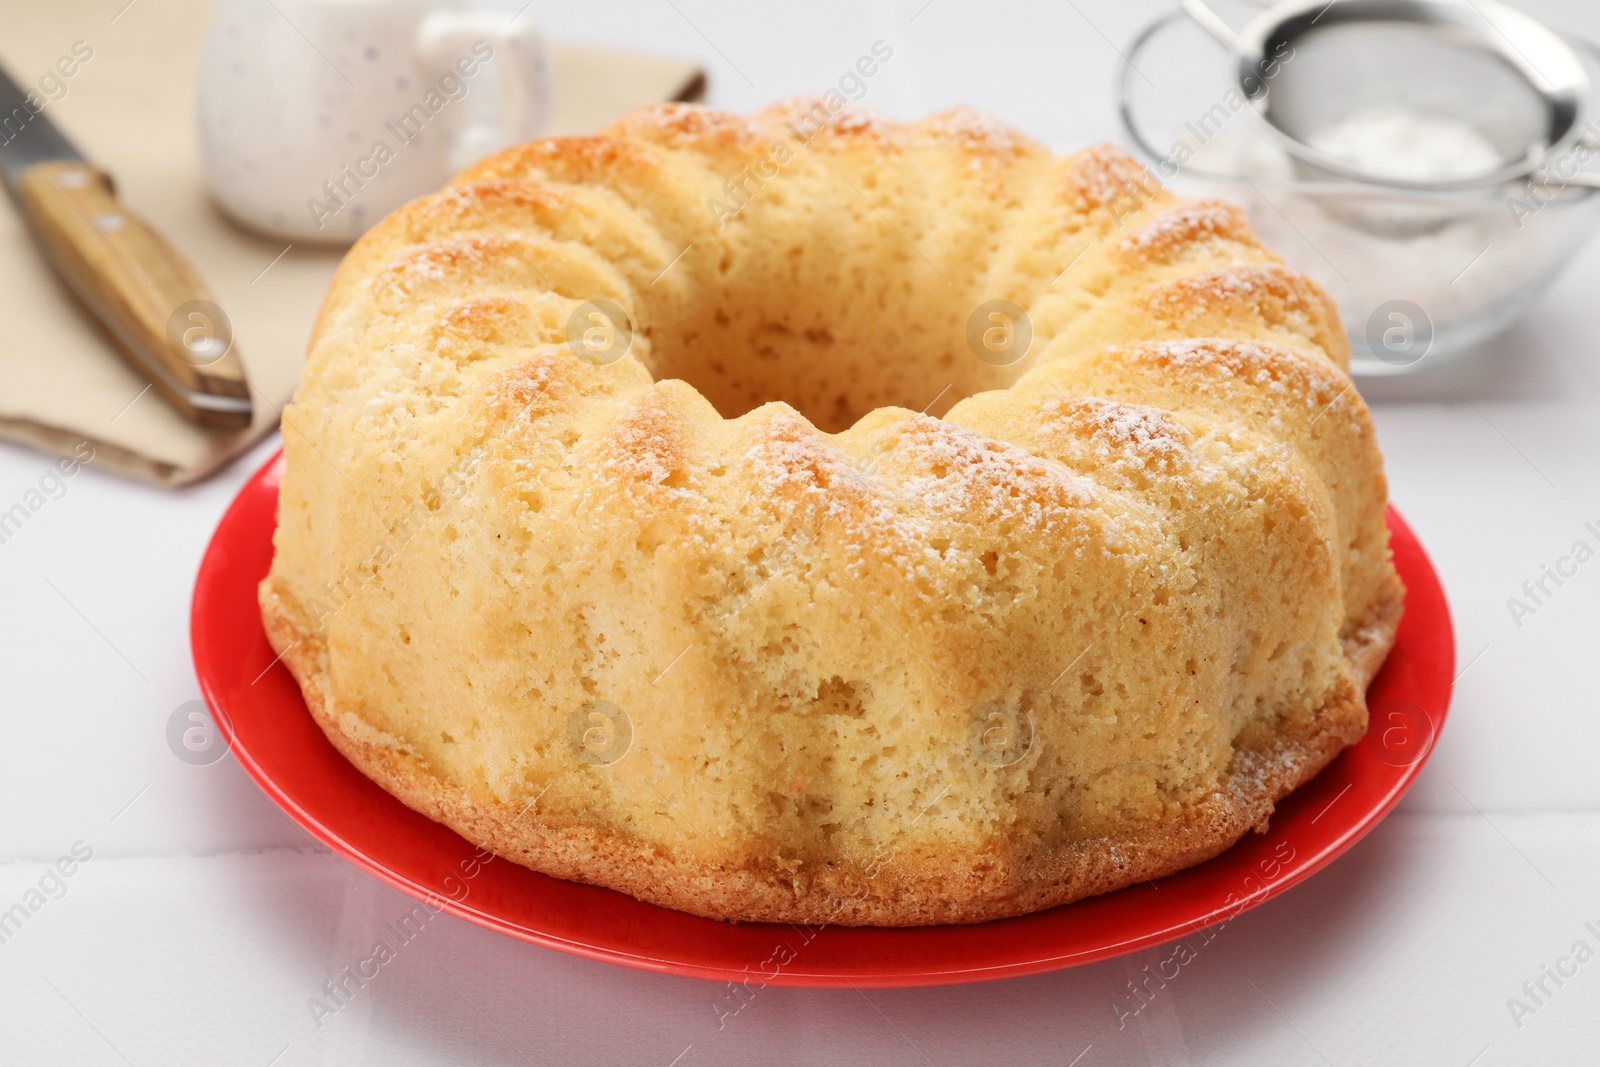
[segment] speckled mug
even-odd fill
[[[548,121],[553,93],[547,49],[528,15],[501,10],[469,10],[450,0],[216,0],[202,58],[198,94],[198,124],[203,167],[209,187],[222,208],[246,226],[293,241],[346,244],[404,202],[439,188],[454,171],[490,151],[538,136]]]

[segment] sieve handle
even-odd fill
[[[1202,28],[1231,51],[1239,51],[1239,38],[1229,25],[1203,0],[1181,0],[1181,5],[1186,14]]]

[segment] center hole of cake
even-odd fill
[[[928,264],[897,259],[888,272],[857,270],[835,260],[830,266],[803,265],[791,257],[773,257],[791,263],[792,277],[731,277],[723,298],[668,314],[650,325],[647,363],[656,379],[680,378],[699,390],[725,418],[734,418],[773,400],[789,404],[824,432],[839,433],[876,408],[893,406],[941,417],[957,401],[976,392],[1009,386],[1029,362],[1032,335],[1019,308],[1014,316],[996,312],[986,304],[1013,304],[956,293]],[[829,270],[833,276],[808,283],[805,274]]]

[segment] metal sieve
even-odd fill
[[[1592,84],[1580,57],[1557,33],[1530,17],[1493,0],[1293,0],[1269,8],[1236,33],[1202,0],[1181,0],[1186,13],[1234,54],[1238,88],[1250,104],[1244,110],[1264,137],[1290,155],[1306,179],[1342,178],[1427,191],[1469,189],[1525,179],[1573,148],[1587,133]],[[1393,108],[1470,129],[1478,156],[1467,166],[1427,175],[1398,175],[1326,150],[1326,139],[1351,119]],[[1600,176],[1578,173],[1568,184],[1598,184]]]

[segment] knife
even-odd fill
[[[214,429],[243,429],[251,422],[252,406],[244,368],[232,343],[232,326],[193,267],[164,238],[117,199],[111,175],[88,162],[4,71],[0,72],[0,176],[37,244],[62,279],[109,333],[120,353],[190,420]]]

